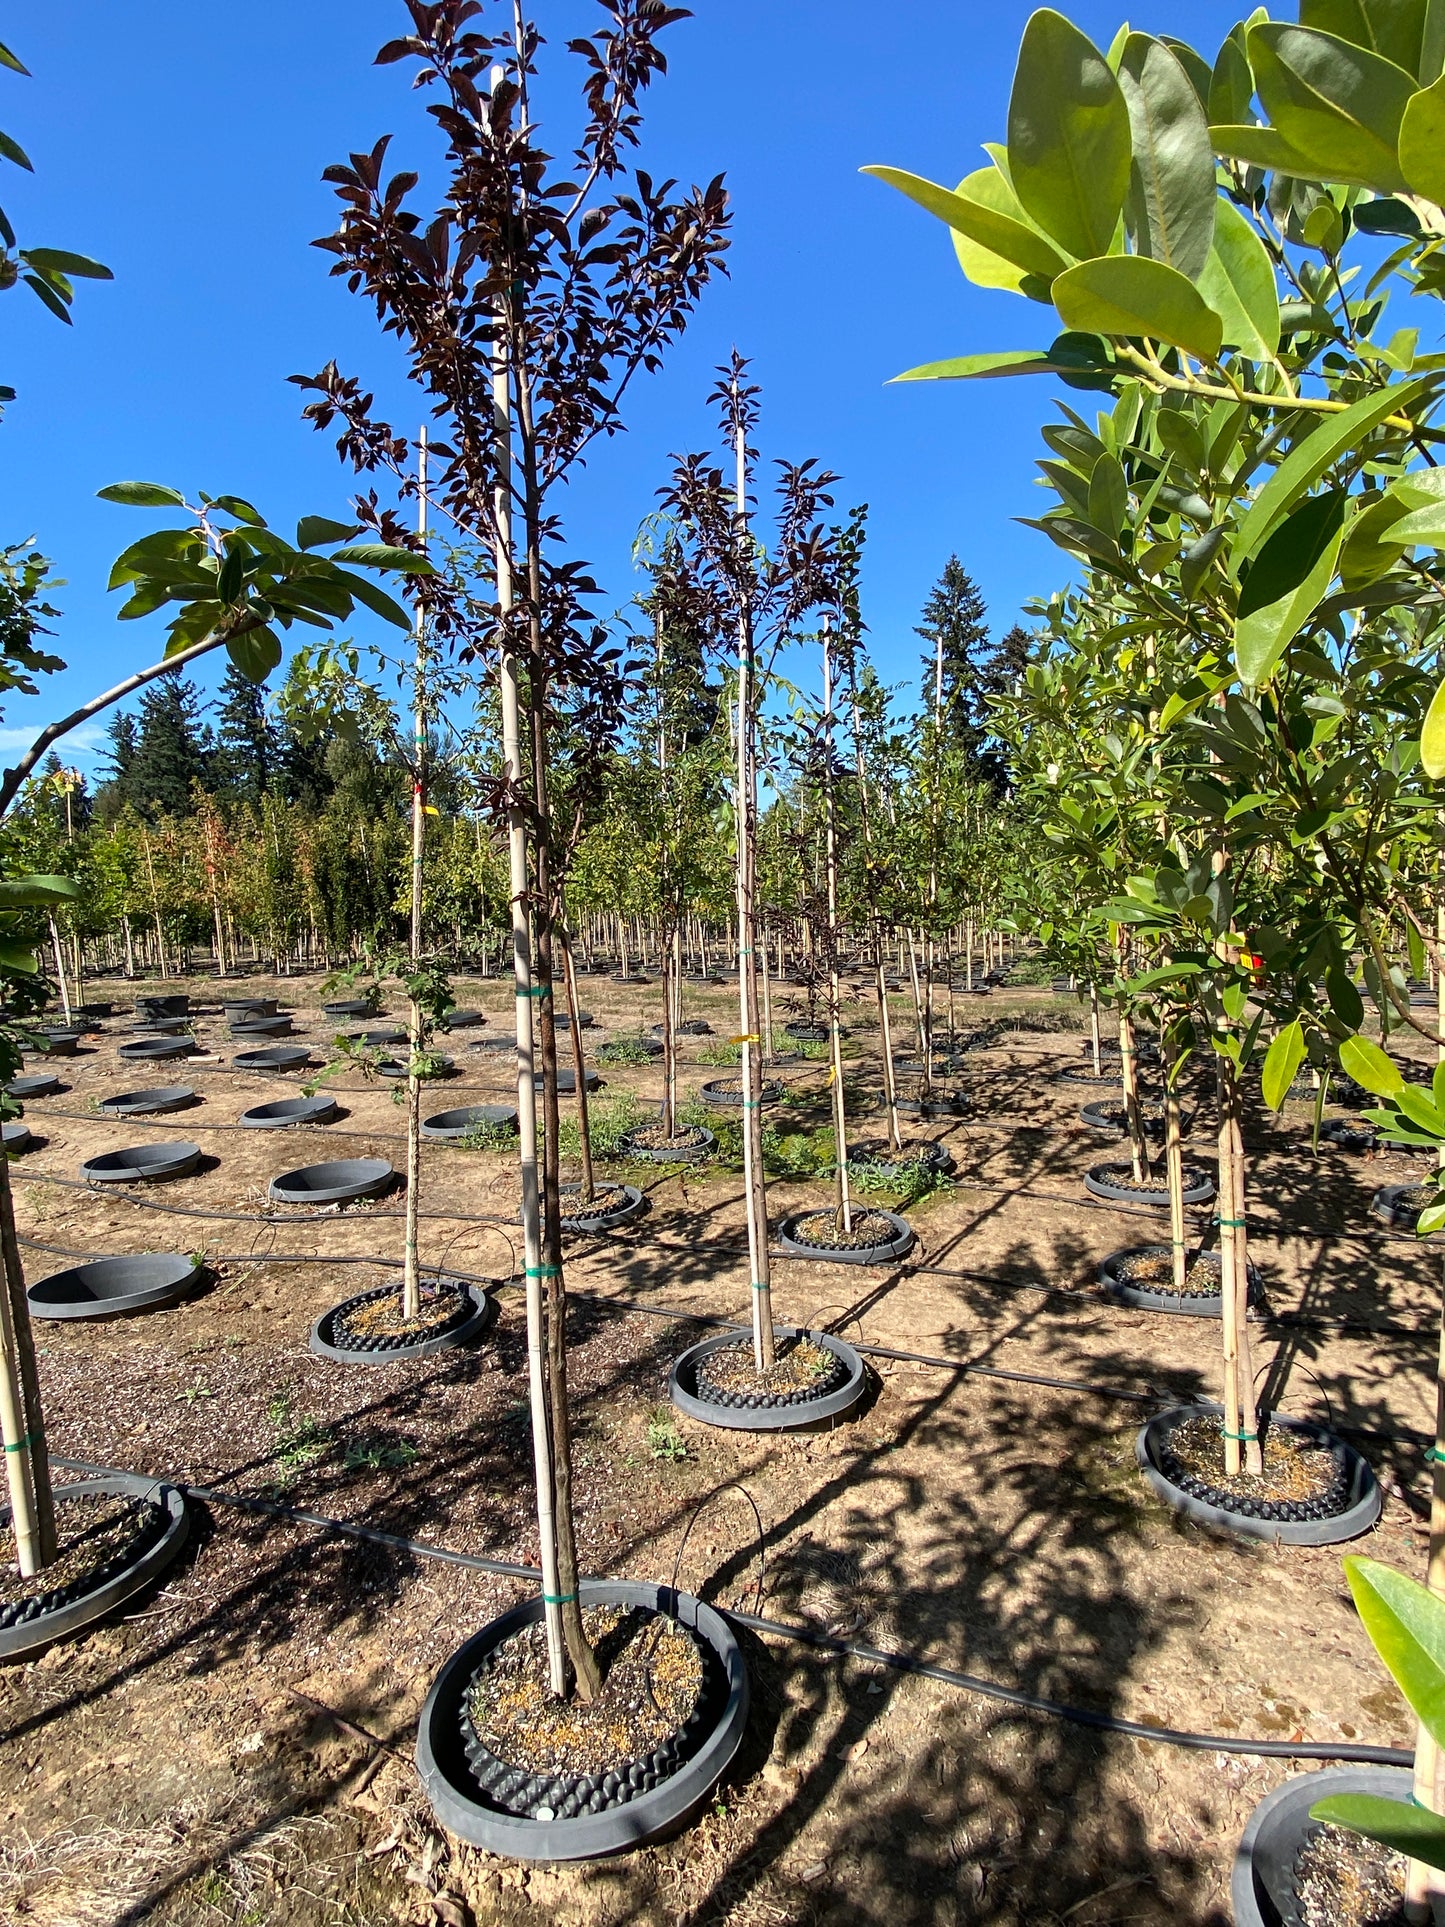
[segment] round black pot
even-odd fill
[[[1136,1459],[1149,1485],[1165,1503],[1192,1521],[1243,1536],[1281,1544],[1317,1546],[1337,1544],[1355,1538],[1375,1524],[1383,1505],[1382,1492],[1369,1465],[1360,1454],[1319,1424],[1275,1415],[1269,1422],[1328,1444],[1343,1456],[1347,1480],[1346,1504],[1342,1511],[1323,1519],[1291,1520],[1250,1517],[1184,1491],[1161,1470],[1159,1459],[1161,1441],[1184,1418],[1198,1414],[1222,1416],[1222,1407],[1203,1401],[1174,1407],[1155,1415],[1141,1429],[1136,1440]]]
[[[341,1203],[377,1196],[392,1184],[396,1174],[389,1161],[373,1158],[360,1158],[326,1162],[297,1169],[274,1178],[269,1185],[269,1196],[273,1201],[297,1204],[322,1204]]]
[[[123,1093],[100,1100],[97,1108],[103,1114],[110,1116],[150,1115],[174,1112],[188,1107],[198,1100],[193,1088],[179,1085]]]
[[[105,1020],[113,1015],[115,1008],[113,1002],[107,1001],[85,1003],[74,1013],[89,1020]]]
[[[461,1138],[478,1125],[486,1124],[500,1130],[515,1131],[518,1127],[518,1114],[515,1107],[498,1104],[481,1104],[446,1110],[424,1120],[421,1125],[422,1137],[452,1141]]]
[[[1123,1115],[1109,1115],[1117,1109],[1122,1113],[1123,1101],[1121,1097],[1117,1100],[1099,1099],[1081,1106],[1079,1119],[1092,1130],[1114,1137],[1121,1137],[1127,1135],[1127,1123]],[[1149,1137],[1162,1137],[1164,1130],[1164,1118],[1145,1114],[1141,1119],[1142,1130]]]
[[[7,1154],[18,1154],[32,1147],[35,1141],[33,1134],[28,1126],[20,1121],[9,1121],[0,1126],[0,1139]]]
[[[334,1098],[325,1093],[276,1101],[251,1108],[241,1114],[237,1122],[243,1127],[257,1129],[278,1129],[297,1124],[319,1125],[329,1123],[336,1117],[338,1108]]]
[[[1236,1927],[1303,1927],[1293,1872],[1299,1856],[1321,1824],[1309,1818],[1310,1809],[1323,1798],[1343,1794],[1362,1794],[1397,1800],[1408,1806],[1412,1798],[1413,1776],[1407,1769],[1346,1764],[1290,1777],[1254,1807],[1237,1850],[1231,1880],[1231,1902]]]
[[[609,1187],[625,1193],[625,1202],[607,1209],[584,1206],[579,1199],[576,1209],[569,1211],[566,1201],[568,1192],[575,1193],[581,1188],[573,1183],[561,1186],[563,1201],[562,1229],[578,1234],[596,1234],[628,1224],[645,1212],[649,1201],[639,1188],[628,1185]]]
[[[576,1077],[575,1070],[568,1068],[559,1068],[557,1075],[557,1089],[560,1094],[576,1094]],[[589,1069],[585,1071],[585,1088],[589,1093],[602,1087],[602,1080],[596,1071]],[[539,1071],[534,1076],[534,1088],[539,1095],[543,1089],[543,1074]]]
[[[248,998],[244,999],[227,999],[222,1002],[222,1012],[229,1022],[246,1021],[274,1017],[278,1011],[278,998]]]
[[[749,1696],[745,1664],[737,1639],[721,1614],[693,1596],[648,1583],[582,1581],[581,1605],[617,1605],[663,1611],[690,1629],[710,1650],[720,1674],[717,1717],[701,1746],[667,1780],[620,1806],[545,1821],[512,1814],[492,1803],[471,1770],[462,1740],[463,1698],[473,1677],[487,1656],[519,1629],[541,1621],[545,1609],[539,1596],[484,1626],[446,1662],[431,1688],[420,1718],[416,1760],[423,1788],[442,1827],[470,1844],[515,1860],[553,1862],[590,1860],[621,1853],[679,1830],[705,1803],[739,1751],[747,1721]]]
[[[565,1011],[559,1011],[555,1014],[554,1021],[555,1027],[559,1030],[569,1030],[571,1025],[571,1018],[569,1013]],[[595,1022],[593,1013],[584,1009],[578,1009],[578,1022],[579,1028],[591,1028]]]
[[[6,1095],[21,1101],[57,1094],[65,1088],[52,1072],[21,1076],[13,1079],[5,1086]]]
[[[289,1016],[267,1016],[230,1021],[229,1028],[231,1037],[242,1042],[272,1037],[283,1037],[292,1034],[292,1023]]]
[[[386,1026],[359,1030],[349,1034],[349,1041],[368,1048],[391,1046],[408,1041],[408,1032],[402,1026]]]
[[[1405,1204],[1402,1200],[1406,1194],[1423,1188],[1418,1181],[1388,1185],[1375,1192],[1370,1205],[1371,1213],[1395,1229],[1414,1232],[1420,1215],[1425,1206]]]
[[[155,1580],[179,1555],[188,1537],[189,1519],[184,1495],[178,1488],[136,1475],[119,1474],[85,1481],[59,1490],[82,1495],[153,1495],[164,1511],[165,1521],[159,1536],[116,1569],[104,1569],[89,1588],[70,1597],[70,1587],[56,1605],[0,1627],[0,1660],[24,1659],[60,1639],[77,1634],[105,1618]],[[12,1511],[8,1505],[0,1509],[0,1529],[8,1527]]]
[[[1106,1069],[1097,1074],[1084,1068],[1066,1068],[1057,1073],[1058,1081],[1100,1089],[1110,1087],[1122,1094],[1119,1073],[1115,1070]]]
[[[308,1342],[311,1351],[319,1356],[347,1364],[388,1364],[421,1358],[464,1346],[492,1325],[497,1316],[497,1305],[481,1285],[468,1285],[465,1290],[472,1308],[458,1321],[424,1339],[398,1344],[375,1341],[364,1347],[351,1347],[336,1340],[336,1319],[349,1309],[400,1290],[398,1281],[350,1297],[321,1315],[311,1326]]]
[[[1141,1256],[1170,1255],[1171,1248],[1163,1245],[1146,1245],[1123,1249],[1110,1254],[1100,1264],[1098,1275],[1100,1283],[1113,1302],[1132,1308],[1169,1314],[1215,1318],[1222,1317],[1222,1292],[1178,1294],[1163,1287],[1149,1287],[1130,1283],[1119,1275],[1120,1261]],[[1262,1296],[1262,1280],[1251,1262],[1248,1266],[1249,1305],[1258,1305]],[[1198,1254],[1192,1251],[1188,1254],[1191,1265]]]
[[[189,994],[143,994],[135,998],[135,1010],[137,1015],[146,1015],[156,1018],[172,1018],[186,1016],[190,1007]]]
[[[183,1141],[164,1143],[152,1143],[102,1154],[83,1163],[80,1168],[80,1177],[90,1184],[152,1182],[168,1181],[190,1175],[199,1163],[202,1151],[198,1145]]]
[[[1319,1136],[1321,1143],[1329,1143],[1345,1151],[1357,1154],[1363,1154],[1375,1149],[1376,1133],[1372,1125],[1346,1119],[1332,1118],[1321,1121]]]
[[[800,1042],[827,1042],[831,1033],[826,1026],[797,1022],[787,1022],[783,1027],[786,1035]]]
[[[163,1308],[176,1302],[205,1276],[186,1254],[150,1254],[107,1258],[57,1272],[28,1287],[27,1297],[33,1317],[61,1320],[93,1319]]]
[[[861,1356],[842,1339],[822,1331],[800,1333],[793,1328],[779,1326],[774,1329],[780,1341],[802,1335],[837,1356],[847,1366],[848,1376],[841,1385],[817,1398],[790,1405],[752,1406],[726,1406],[698,1395],[697,1368],[708,1355],[748,1335],[734,1331],[710,1337],[683,1353],[675,1362],[669,1378],[669,1399],[683,1414],[715,1427],[749,1431],[830,1429],[852,1410],[866,1389],[866,1370]]]
[[[178,1059],[191,1053],[195,1048],[194,1039],[187,1035],[179,1037],[152,1037],[121,1044],[117,1053],[120,1058],[129,1062],[151,1062]]]
[[[384,1058],[377,1061],[374,1067],[378,1075],[395,1079],[406,1078],[409,1070],[409,1061],[395,1058]],[[449,1074],[454,1067],[454,1059],[447,1054],[427,1052],[436,1067],[425,1082]]]
[[[238,1053],[231,1062],[238,1069],[263,1072],[276,1072],[297,1069],[310,1061],[309,1046],[283,1046]]]
[[[188,1016],[172,1018],[158,1018],[133,1023],[128,1029],[133,1037],[176,1037],[190,1032],[194,1020]]]
[[[674,1027],[674,1034],[679,1037],[705,1037],[713,1034],[713,1027],[705,1020],[685,1020]],[[650,1034],[658,1037],[662,1036],[663,1027],[660,1023],[650,1027]]]
[[[742,1110],[743,1106],[743,1095],[741,1091],[726,1090],[720,1087],[731,1080],[717,1079],[702,1084],[700,1094],[704,1102],[717,1108]],[[782,1084],[775,1082],[764,1081],[760,1086],[759,1101],[764,1105],[774,1102],[782,1095]]]
[[[1167,1210],[1169,1203],[1167,1191],[1156,1191],[1134,1186],[1132,1179],[1132,1166],[1120,1162],[1092,1166],[1085,1174],[1084,1182],[1086,1190],[1096,1197],[1112,1201],[1140,1204]],[[1215,1194],[1213,1181],[1205,1171],[1186,1165],[1183,1172],[1182,1201],[1187,1205],[1208,1202]],[[1122,1173],[1117,1178],[1110,1173]]]
[[[919,1164],[930,1170],[945,1174],[955,1169],[955,1159],[942,1141],[931,1141],[925,1150],[915,1156],[906,1153],[895,1154],[888,1139],[862,1141],[851,1149],[849,1161],[850,1166],[863,1168],[888,1180],[900,1180],[912,1165]]]
[[[638,1144],[636,1132],[627,1134],[622,1141],[624,1154],[633,1160],[663,1164],[696,1164],[709,1158],[716,1150],[716,1139],[713,1133],[701,1127],[685,1127],[696,1131],[697,1141],[683,1146],[660,1148]]]
[[[968,1100],[965,1094],[958,1092],[935,1092],[927,1097],[895,1097],[895,1108],[900,1114],[925,1118],[945,1118],[965,1115],[968,1108]]]
[[[335,1018],[364,1018],[375,1014],[370,1000],[363,998],[338,1000],[323,1003],[321,1009],[325,1015]]]
[[[655,1061],[663,1056],[663,1044],[652,1037],[628,1037],[611,1040],[600,1047],[597,1054],[598,1062],[604,1064],[620,1063],[627,1060],[613,1057],[613,1047],[620,1047],[629,1052],[640,1050],[645,1053],[649,1060]]]
[[[47,1031],[41,1034],[36,1044],[27,1048],[52,1056],[63,1057],[75,1056],[83,1032],[73,1029]]]
[[[454,1009],[446,1012],[439,1021],[439,1028],[449,1031],[464,1028],[485,1026],[489,1019],[482,1012],[472,1009]]]
[[[794,1236],[793,1231],[800,1217],[809,1216],[811,1212],[794,1214],[783,1221],[778,1233],[779,1244],[786,1251],[795,1256],[836,1263],[869,1264],[885,1263],[903,1255],[912,1247],[915,1234],[904,1218],[895,1213],[871,1205],[854,1207],[885,1218],[894,1226],[893,1238],[873,1246],[859,1248],[824,1246],[808,1243]]]

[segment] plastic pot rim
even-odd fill
[[[281,1129],[297,1124],[330,1122],[337,1114],[338,1108],[335,1098],[326,1093],[276,1100],[245,1110],[237,1120],[241,1127],[255,1129]],[[273,1113],[289,1110],[290,1115],[278,1116]]]
[[[123,1093],[99,1100],[97,1108],[103,1115],[120,1117],[134,1115],[162,1114],[187,1108],[197,1100],[197,1094],[191,1087],[173,1086]]]
[[[1268,1862],[1277,1856],[1281,1867],[1291,1870],[1311,1823],[1308,1818],[1309,1808],[1331,1794],[1366,1793],[1410,1803],[1414,1778],[1408,1769],[1358,1765],[1340,1765],[1288,1777],[1252,1809],[1237,1848],[1231,1876],[1230,1895],[1235,1927],[1278,1927],[1283,1915],[1268,1882]],[[1260,1887],[1264,1884],[1268,1910],[1261,1904]]]
[[[27,1299],[32,1317],[57,1321],[88,1321],[166,1308],[199,1284],[205,1275],[204,1267],[195,1265],[188,1254],[153,1253],[123,1255],[71,1266],[42,1278],[27,1288]],[[154,1283],[138,1285],[134,1290],[89,1299],[65,1300],[46,1299],[43,1295],[44,1287],[58,1280],[119,1267],[140,1267],[163,1266],[169,1272]]]
[[[704,1638],[723,1668],[729,1690],[716,1724],[700,1750],[666,1781],[623,1806],[594,1814],[543,1821],[510,1814],[486,1804],[470,1787],[456,1726],[460,1697],[481,1659],[514,1632],[542,1618],[542,1598],[534,1597],[482,1627],[445,1662],[432,1685],[419,1721],[416,1760],[424,1791],[444,1829],[469,1843],[516,1860],[554,1862],[593,1860],[619,1854],[675,1831],[697,1812],[732,1763],[741,1745],[749,1711],[749,1683],[740,1644],[721,1612],[701,1600],[668,1587],[621,1581],[583,1581],[579,1588],[582,1605],[638,1605],[667,1612]]]
[[[1112,1167],[1103,1163],[1090,1167],[1084,1176],[1084,1187],[1091,1195],[1110,1201],[1143,1205],[1164,1210],[1170,1208],[1167,1188],[1156,1191],[1137,1188],[1131,1183],[1116,1183],[1097,1174]],[[1191,1167],[1186,1164],[1182,1200],[1185,1205],[1208,1203],[1215,1195],[1214,1181],[1206,1172],[1202,1172],[1202,1181],[1188,1182],[1188,1173]],[[1195,1165],[1194,1170],[1198,1173],[1201,1168]]]
[[[638,1187],[625,1184],[611,1186],[626,1193],[626,1203],[603,1212],[593,1211],[585,1216],[586,1207],[574,1215],[568,1215],[565,1202],[567,1187],[563,1186],[562,1228],[577,1235],[608,1230],[632,1222],[644,1213],[650,1201]]]
[[[63,1606],[16,1625],[0,1629],[0,1661],[22,1659],[105,1618],[152,1581],[179,1555],[189,1535],[190,1518],[185,1495],[177,1486],[138,1475],[120,1474],[78,1482],[59,1490],[78,1495],[102,1495],[155,1496],[168,1512],[168,1523],[161,1537],[109,1581]],[[0,1527],[8,1526],[11,1510],[8,1504],[0,1509]]]
[[[1122,1248],[1107,1255],[1100,1263],[1097,1276],[1099,1283],[1114,1302],[1130,1308],[1174,1315],[1218,1318],[1222,1316],[1222,1292],[1178,1294],[1165,1288],[1134,1285],[1116,1275],[1116,1262],[1126,1257],[1160,1254],[1171,1256],[1172,1247],[1166,1245],[1146,1244]],[[1248,1261],[1248,1302],[1252,1307],[1262,1299],[1262,1281],[1253,1263]]]
[[[815,1426],[831,1426],[846,1416],[862,1397],[868,1381],[864,1361],[852,1346],[834,1334],[775,1325],[776,1338],[805,1337],[833,1353],[849,1367],[846,1382],[818,1399],[791,1406],[751,1407],[726,1407],[698,1396],[696,1389],[696,1366],[709,1354],[746,1339],[747,1333],[731,1331],[712,1336],[685,1350],[675,1362],[669,1375],[668,1392],[671,1403],[687,1416],[716,1428],[764,1432],[802,1430]]]
[[[295,1168],[270,1180],[268,1195],[272,1201],[295,1204],[317,1204],[349,1202],[381,1194],[395,1179],[397,1174],[389,1161],[383,1159],[360,1158],[330,1160]],[[338,1180],[318,1188],[294,1186],[286,1190],[287,1181],[299,1178],[304,1174],[343,1169],[347,1166],[357,1167],[358,1175],[354,1180]],[[363,1178],[360,1173],[362,1167],[368,1168],[368,1175]]]
[[[378,1365],[409,1361],[460,1348],[490,1328],[499,1315],[496,1301],[483,1286],[471,1284],[464,1287],[473,1304],[472,1314],[447,1330],[409,1344],[374,1350],[356,1350],[334,1343],[324,1336],[322,1328],[340,1312],[352,1305],[401,1288],[399,1279],[396,1284],[352,1295],[330,1307],[313,1321],[308,1336],[308,1348],[317,1356],[348,1365]]]
[[[1193,1401],[1169,1407],[1153,1415],[1140,1429],[1136,1437],[1136,1460],[1148,1484],[1164,1503],[1196,1523],[1220,1528],[1233,1534],[1279,1544],[1316,1546],[1340,1544],[1359,1536],[1376,1523],[1383,1506],[1383,1494],[1371,1467],[1360,1453],[1323,1424],[1272,1413],[1269,1422],[1342,1448],[1349,1470],[1350,1500],[1342,1511],[1322,1519],[1298,1520],[1262,1519],[1236,1513],[1182,1491],[1168,1479],[1152,1458],[1161,1433],[1191,1415],[1222,1416],[1223,1407],[1210,1401]]]
[[[193,1172],[202,1154],[200,1146],[188,1141],[176,1141],[125,1147],[120,1151],[101,1153],[81,1164],[81,1177],[89,1184],[141,1182],[160,1182],[189,1175]],[[138,1153],[150,1154],[143,1163],[128,1166],[107,1162],[134,1156]],[[169,1157],[156,1154],[172,1153]]]
[[[782,1223],[777,1234],[779,1244],[792,1255],[833,1263],[872,1264],[889,1262],[906,1254],[916,1240],[914,1230],[900,1214],[879,1206],[857,1205],[858,1211],[887,1218],[896,1228],[894,1237],[885,1243],[861,1248],[834,1247],[811,1244],[793,1237],[792,1230],[800,1218],[826,1211],[827,1207],[812,1207],[789,1215]]]

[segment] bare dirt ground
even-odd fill
[[[194,1545],[159,1588],[92,1635],[0,1672],[0,1918],[50,1927],[426,1922],[781,1924],[1138,1923],[1223,1927],[1233,1849],[1249,1809],[1290,1767],[1083,1730],[945,1685],[784,1641],[747,1638],[755,1708],[739,1766],[706,1815],[678,1841],[602,1867],[526,1870],[449,1843],[433,1829],[410,1762],[418,1710],[440,1661],[527,1587],[215,1499],[200,1504]],[[959,1162],[955,1186],[911,1208],[919,1245],[889,1269],[778,1261],[777,1314],[938,1361],[879,1363],[863,1413],[827,1436],[748,1437],[672,1420],[665,1401],[671,1359],[705,1330],[689,1314],[745,1318],[749,1293],[739,1183],[728,1171],[627,1172],[651,1194],[648,1216],[610,1238],[573,1240],[569,1264],[581,1554],[588,1572],[666,1580],[698,1506],[679,1581],[707,1597],[1050,1697],[1148,1723],[1228,1735],[1408,1745],[1411,1725],[1350,1609],[1338,1554],[1211,1538],[1156,1505],[1134,1469],[1134,1432],[1154,1404],[1214,1389],[1217,1329],[1209,1323],[1112,1309],[1093,1283],[1105,1252],[1161,1236],[1160,1214],[1092,1204],[1081,1173],[1112,1148],[1077,1122],[1090,1090],[1056,1078],[1080,1053],[1078,1030],[1012,1029],[967,1062],[971,1115],[942,1134]],[[371,1152],[402,1162],[402,1112],[351,1069],[331,1081],[345,1113],[334,1125],[260,1134],[233,1128],[240,1110],[286,1092],[288,1081],[236,1073],[218,1014],[201,1021],[216,1062],[138,1071],[115,1058],[121,1020],[58,1070],[68,1089],[26,1110],[40,1144],[12,1165],[32,1279],[79,1253],[202,1251],[215,1282],[183,1306],[143,1317],[38,1330],[52,1450],[513,1562],[535,1557],[520,1291],[500,1289],[501,1320],[478,1348],[410,1364],[339,1368],[309,1354],[306,1329],[319,1311],[388,1274],[359,1260],[400,1255],[399,1195],[327,1215],[265,1205],[269,1177],[302,1163]],[[1370,1193],[1419,1169],[1404,1159],[1309,1151],[1306,1106],[1255,1123],[1250,1211],[1271,1314],[1251,1331],[1261,1385],[1279,1409],[1352,1427],[1388,1490],[1384,1519],[1359,1549],[1420,1573],[1440,1254],[1371,1220]],[[424,1257],[501,1281],[513,1271],[516,1180],[504,1154],[425,1146]],[[204,1169],[134,1201],[62,1184],[96,1151],[172,1137],[202,1144]],[[467,1046],[511,1021],[497,980],[469,980],[457,993],[492,1022],[450,1042],[458,1066],[430,1109],[506,1096],[509,1064]],[[95,1115],[104,1093],[171,1080],[195,1084],[203,1103],[150,1125]],[[960,1021],[1077,1024],[1077,1006],[1040,991],[959,1000]],[[656,1020],[658,991],[594,978],[582,990],[607,1035]],[[827,1120],[823,1065],[789,1065],[779,1126],[799,1133]],[[305,1035],[325,1046],[316,978],[280,986]],[[688,986],[687,1008],[730,1036],[737,1020],[727,991]],[[821,1183],[772,1184],[772,1219],[828,1196]],[[606,1069],[607,1091],[658,1097],[656,1069]],[[849,1081],[879,1082],[863,1005]],[[1200,1093],[1196,1150],[1209,1161],[1212,1104]],[[685,1087],[724,1073],[688,1061]]]

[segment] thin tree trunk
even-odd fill
[[[424,868],[428,772],[427,707],[429,699],[427,681],[428,659],[424,604],[417,598],[415,632],[410,891],[410,960],[413,973],[419,972],[422,960]],[[414,992],[409,999],[409,1058],[407,1078],[407,1189],[405,1208],[403,1295],[403,1320],[416,1320],[420,1312],[419,1244],[421,1089],[419,1058],[425,1042],[423,1008]],[[418,531],[424,548],[427,532],[427,435],[424,427],[419,438]]]
[[[841,989],[838,966],[838,866],[837,833],[832,754],[832,677],[831,628],[825,619],[823,634],[823,735],[825,792],[828,935],[830,1074],[835,1143],[837,1217],[845,1238],[851,1236],[852,1220],[848,1173],[848,1150],[840,1023]]]
[[[1160,1033],[1165,1052],[1165,1150],[1170,1219],[1172,1274],[1174,1290],[1182,1295],[1186,1287],[1188,1271],[1188,1254],[1183,1199],[1183,1171],[1180,1104],[1177,1083],[1179,1061],[1171,1030],[1166,1024]]]
[[[31,1577],[56,1559],[56,1540],[54,1506],[38,1376],[24,1277],[14,1225],[12,1194],[7,1161],[0,1152],[0,1262],[4,1275],[3,1303],[0,1307],[0,1428],[3,1438],[18,1563],[22,1577]]]
[[[72,1022],[72,1009],[60,937],[55,917],[51,914],[48,921],[64,1018],[67,1025]]]
[[[564,925],[559,925],[557,933],[563,956],[565,987],[572,1044],[578,1115],[582,1202],[590,1204],[595,1198],[595,1186],[590,1133],[589,1101],[586,1086],[586,1064],[581,1032],[580,1014],[570,936]]]

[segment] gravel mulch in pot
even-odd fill
[[[805,1336],[778,1348],[772,1368],[758,1372],[750,1338],[710,1352],[697,1366],[696,1383],[698,1396],[708,1402],[727,1405],[792,1406],[821,1398],[847,1378],[847,1365],[835,1353]]]
[[[891,1217],[881,1212],[855,1207],[851,1212],[851,1228],[845,1231],[840,1216],[832,1208],[801,1213],[792,1219],[789,1235],[793,1242],[826,1250],[870,1249],[889,1244],[898,1236],[898,1226]]]
[[[641,1127],[627,1134],[629,1143],[653,1152],[694,1150],[708,1141],[711,1135],[699,1127],[689,1126],[668,1135],[660,1124]]]
[[[437,1335],[473,1312],[472,1302],[465,1287],[449,1280],[421,1284],[419,1291],[419,1312],[412,1320],[403,1316],[403,1296],[400,1287],[382,1296],[370,1296],[339,1308],[334,1315],[331,1342],[342,1347],[358,1348],[379,1340],[391,1343],[414,1343]]]
[[[1182,1490],[1223,1509],[1266,1518],[1308,1519],[1330,1517],[1346,1505],[1348,1481],[1341,1454],[1310,1436],[1266,1424],[1262,1429],[1263,1474],[1226,1476],[1221,1419],[1208,1413],[1188,1418],[1170,1432],[1160,1448],[1160,1465],[1166,1476]]]
[[[703,1652],[691,1632],[674,1620],[642,1609],[611,1605],[583,1607],[583,1624],[602,1671],[602,1690],[592,1702],[559,1700],[549,1688],[545,1625],[529,1624],[500,1645],[473,1679],[463,1698],[463,1737],[469,1759],[488,1796],[503,1809],[543,1820],[622,1805],[671,1775],[702,1737],[699,1718],[709,1682]]]
[[[1405,1921],[1404,1894],[1407,1863],[1404,1857],[1383,1845],[1332,1823],[1314,1826],[1292,1869],[1301,1927],[1402,1927]]]
[[[1120,1284],[1151,1290],[1175,1292],[1172,1255],[1166,1247],[1124,1254],[1113,1260],[1113,1270]],[[1192,1253],[1181,1296],[1217,1297],[1221,1289],[1222,1266],[1219,1252],[1205,1251]]]
[[[84,1493],[69,1498],[63,1486],[55,1490],[58,1559],[38,1573],[24,1578],[12,1557],[0,1565],[0,1630],[55,1610],[103,1585],[163,1535],[168,1520],[164,1506],[132,1495]]]

